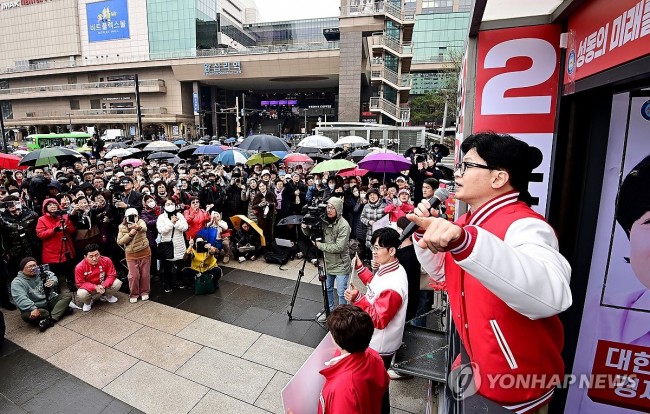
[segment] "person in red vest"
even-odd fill
[[[469,212],[453,223],[437,217],[437,213],[425,199],[408,218],[421,228],[414,235],[416,254],[435,285],[446,289],[449,297],[450,310],[464,349],[455,362],[469,363],[474,373],[473,390],[481,397],[517,413],[547,413],[555,384],[543,380],[564,375],[564,365],[561,354],[564,340],[563,326],[557,315],[567,309],[572,303],[570,285],[571,266],[560,253],[555,232],[545,219],[530,208],[532,199],[528,191],[528,184],[532,170],[541,163],[542,155],[539,150],[510,136],[493,133],[480,133],[467,138],[461,145],[463,156],[455,171],[456,198],[469,205]],[[531,380],[528,387],[508,386],[508,381],[494,381],[500,376],[508,376],[515,380]]]

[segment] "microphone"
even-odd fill
[[[449,198],[449,191],[443,188],[438,188],[431,199],[427,200],[431,206],[431,208],[437,209],[441,204]],[[418,226],[412,221],[403,231],[399,239],[400,243],[409,237],[417,230]]]

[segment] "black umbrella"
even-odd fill
[[[120,142],[116,142],[109,144],[106,149],[109,151],[115,149],[121,148],[125,148],[129,147],[124,143]]]
[[[152,141],[143,141],[132,144],[133,149],[134,148],[137,148],[141,149],[143,148],[151,142]]]
[[[320,153],[316,153],[314,154],[305,154],[307,155],[315,161],[319,161],[330,160],[331,158],[329,155]]]
[[[171,159],[176,157],[176,155],[168,152],[155,152],[146,157],[150,160],[157,159]]]
[[[357,149],[348,155],[347,158],[357,163],[367,155],[371,153],[373,151],[366,149]]]
[[[296,225],[301,223],[302,221],[303,215],[292,215],[284,218],[278,221],[277,226],[289,225],[290,224]]]
[[[451,168],[438,164],[435,168],[440,171],[441,175],[442,175],[442,179],[452,181],[454,180],[454,170]]]
[[[239,145],[238,148],[242,150],[257,151],[261,152],[284,151],[289,152],[290,150],[289,146],[281,138],[270,135],[252,135],[243,140]]]
[[[439,153],[444,157],[448,156],[450,153],[450,151],[448,147],[444,145],[439,143],[436,143],[431,146],[431,151],[433,152],[435,147],[436,148],[437,148]]]
[[[423,147],[419,146],[411,146],[405,151],[404,156],[408,158],[409,158],[412,153],[413,153],[413,149],[417,150],[414,152],[417,154],[423,154],[425,151]]]
[[[194,144],[181,148],[177,155],[181,158],[189,158],[194,155],[195,150],[200,146]]]
[[[298,147],[296,151],[294,152],[305,154],[316,154],[320,153],[320,149],[319,148],[311,147]]]

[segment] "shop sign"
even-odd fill
[[[476,85],[476,98],[473,128],[473,132],[493,131],[510,134],[541,150],[543,157],[542,164],[535,170],[528,190],[537,202],[532,206],[539,214],[545,214],[552,157],[559,79],[559,49],[560,25],[540,25],[484,31],[480,31],[478,39]]]
[[[86,4],[86,9],[88,36],[89,42],[94,42],[121,39],[126,39],[130,37],[129,28],[128,5],[127,0],[108,0],[99,2],[91,3]]]
[[[204,76],[224,75],[228,75],[241,74],[241,61],[236,61],[234,62],[206,63],[204,65]]]
[[[52,1],[53,0],[16,0],[7,2],[0,4],[0,10],[5,10],[25,6],[37,4],[44,3]]]
[[[650,53],[650,0],[597,0],[588,2],[569,18],[568,29],[570,38],[566,64],[565,84],[572,82],[641,57]]]

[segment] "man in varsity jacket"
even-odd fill
[[[485,133],[468,137],[461,146],[464,156],[455,171],[456,197],[469,205],[469,212],[452,223],[438,217],[425,199],[408,218],[421,227],[414,235],[417,256],[434,284],[447,289],[452,315],[466,354],[463,362],[471,362],[479,395],[516,413],[547,413],[554,387],[549,378],[565,374],[561,354],[564,338],[562,325],[557,315],[573,303],[569,286],[571,269],[567,261],[559,252],[556,234],[544,218],[529,207],[530,195],[527,190],[530,173],[541,163],[541,152],[510,136]],[[517,379],[533,378],[529,387],[506,387],[510,382],[493,380],[504,375]]]

